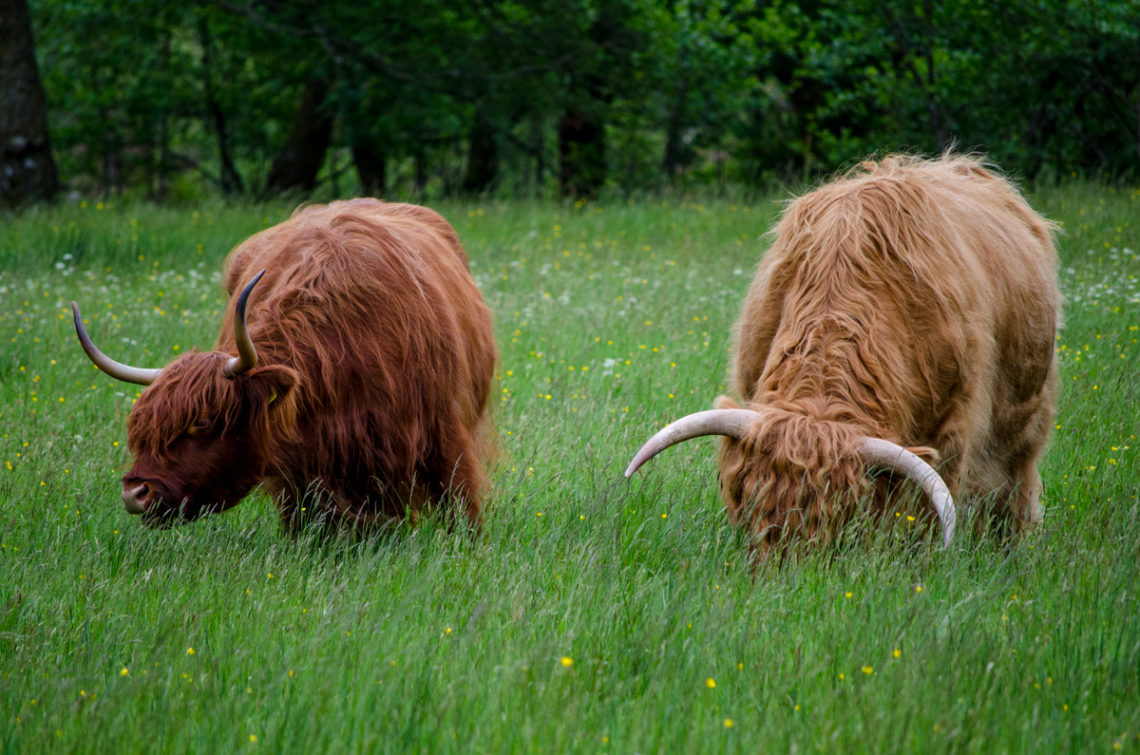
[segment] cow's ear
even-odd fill
[[[932,447],[923,446],[915,447],[913,446],[906,449],[921,458],[925,462],[935,468],[942,460],[941,456],[937,450]]]
[[[741,407],[732,399],[726,396],[722,395],[716,398],[713,405],[715,409],[737,409]]]
[[[298,382],[298,376],[295,370],[282,365],[269,365],[262,367],[258,367],[247,373],[247,396],[257,405],[264,406],[273,411],[281,407],[294,405],[292,393]]]
[[[249,413],[250,432],[263,459],[271,458],[275,441],[291,436],[296,429],[297,413],[296,389],[299,379],[297,371],[282,365],[266,365],[255,367],[235,378],[243,381],[244,401],[246,409]]]

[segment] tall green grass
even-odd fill
[[[1140,267],[1139,192],[1073,183],[1042,191],[1033,203],[1062,223],[1063,288],[1070,303],[1058,345],[1064,386],[1057,431],[1043,466],[1047,511],[1045,527],[1009,546],[962,530],[948,551],[911,535],[904,517],[843,549],[752,569],[715,493],[714,441],[691,443],[664,453],[631,482],[620,475],[638,445],[671,418],[705,408],[726,385],[730,329],[779,205],[663,201],[580,207],[511,203],[441,205],[466,245],[477,281],[494,311],[501,353],[494,410],[500,448],[484,531],[474,538],[435,521],[363,542],[292,540],[280,534],[269,500],[257,494],[232,512],[171,531],[147,531],[121,509],[118,477],[128,464],[123,423],[138,390],[97,373],[76,346],[67,302],[79,301],[95,340],[119,360],[155,367],[189,348],[210,348],[224,307],[218,272],[226,251],[248,234],[286,217],[291,208],[203,206],[196,211],[125,205],[69,205],[8,219],[0,232],[0,744],[6,752],[111,751],[739,752],[828,751],[1030,752],[1140,750],[1140,441]]]

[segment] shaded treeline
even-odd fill
[[[31,7],[40,71],[47,94],[51,141],[64,185],[82,193],[127,192],[159,199],[283,191],[425,196],[496,193],[590,197],[605,189],[633,191],[675,186],[752,185],[834,169],[877,150],[980,149],[1022,176],[1079,172],[1108,176],[1135,175],[1140,164],[1140,7],[1132,0],[1102,0],[1096,3],[887,0],[822,1],[540,0],[517,2],[424,0],[414,4],[374,0],[347,3],[310,0],[89,0],[69,2],[33,0]]]

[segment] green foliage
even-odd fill
[[[706,407],[725,388],[730,330],[781,196],[750,204],[723,201],[554,205],[498,202],[440,204],[470,253],[474,275],[493,311],[501,353],[494,412],[500,446],[483,534],[470,537],[435,521],[360,543],[286,539],[265,496],[255,496],[232,511],[171,532],[145,530],[121,510],[118,478],[126,464],[124,419],[138,390],[97,373],[76,345],[67,302],[78,300],[96,341],[119,360],[155,366],[194,346],[208,349],[224,314],[220,259],[241,238],[286,216],[292,207],[205,205],[181,211],[122,201],[33,210],[0,228],[0,749],[6,752],[209,751],[656,752],[881,751],[983,752],[1134,751],[1140,744],[1137,669],[1140,665],[1140,442],[1139,195],[1081,181],[1043,189],[1033,203],[1061,222],[1062,282],[1069,309],[1057,344],[1064,386],[1058,428],[1043,467],[1047,513],[1043,529],[1009,545],[971,536],[968,526],[946,552],[915,534],[905,516],[875,529],[867,542],[752,570],[715,493],[714,441],[671,448],[629,482],[620,473],[639,444],[671,418]]]
[[[760,185],[834,170],[874,153],[901,149],[935,153],[952,144],[985,152],[1018,175],[1136,176],[1140,164],[1140,8],[1133,0],[939,3],[907,0],[608,0],[449,3],[436,0],[410,7],[384,0],[348,4],[289,0],[270,5],[235,0],[189,5],[160,0],[33,2],[41,66],[52,109],[53,140],[65,180],[83,195],[112,191],[158,197],[261,191],[270,164],[282,147],[305,82],[317,77],[329,85],[322,107],[337,123],[319,194],[357,193],[354,166],[393,196],[552,193],[558,177],[576,173],[625,193],[671,185]],[[568,115],[587,125],[585,141],[572,143],[560,124]]]

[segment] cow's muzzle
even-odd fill
[[[138,515],[144,513],[153,501],[154,493],[152,487],[145,482],[132,482],[123,482],[122,499],[126,510],[132,515]]]

